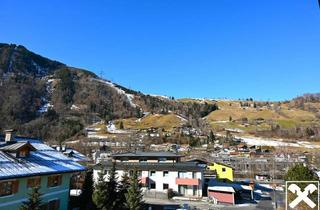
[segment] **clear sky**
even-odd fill
[[[103,77],[130,88],[147,93],[180,97],[209,98],[250,98],[267,100],[281,100],[288,99],[307,92],[320,92],[320,11],[317,0],[120,0],[107,1],[79,0],[56,0],[52,1],[34,0],[0,0],[0,42],[20,44],[37,53],[73,66],[87,69],[99,74],[103,71]]]

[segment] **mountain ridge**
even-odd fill
[[[217,108],[215,104],[207,104],[185,103],[170,99],[165,99],[151,96],[135,91],[101,78],[92,72],[86,70],[68,66],[60,62],[51,60],[30,51],[22,45],[8,44],[0,43],[0,129],[14,128],[21,134],[57,141],[61,142],[68,138],[78,135],[83,135],[83,130],[85,126],[98,120],[103,120],[107,121],[115,119],[133,117],[142,117],[144,112],[157,113],[163,113],[174,112],[190,118],[190,121],[197,121],[193,124],[199,124],[199,118],[210,113]]]

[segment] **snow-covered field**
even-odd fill
[[[282,139],[267,139],[256,137],[235,137],[241,139],[246,143],[249,145],[267,146],[280,147],[297,147],[315,149],[319,149],[320,147],[320,145],[316,145],[312,143],[304,141],[290,142],[286,142]]]

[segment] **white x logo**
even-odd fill
[[[306,188],[305,186],[304,192],[301,192],[301,188],[299,187],[295,184],[291,184],[288,188],[292,193],[297,194],[297,198],[290,203],[289,206],[292,208],[296,207],[301,201],[304,201],[309,207],[313,208],[317,205],[309,198],[308,199],[308,195],[311,194],[318,189],[315,184],[309,184]]]

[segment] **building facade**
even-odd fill
[[[138,171],[139,177],[145,193],[149,192],[152,193],[166,193],[171,188],[178,196],[193,197],[202,197],[203,183],[203,172],[205,168],[200,166],[194,162],[181,162],[180,160],[181,156],[170,152],[137,152],[135,153],[125,153],[112,155],[112,158],[115,163],[117,175],[120,180],[123,173],[131,173],[135,170]],[[107,175],[112,166],[112,161],[101,163],[94,168],[94,179],[97,180],[102,167],[102,170],[106,170]]]
[[[217,179],[224,181],[234,182],[233,181],[233,170],[234,170],[231,166],[217,162],[212,162],[207,165],[208,169],[211,170],[215,171],[217,176]]]
[[[14,137],[9,130],[4,137],[0,137],[0,210],[18,210],[23,202],[27,201],[28,195],[34,187],[38,187],[41,194],[42,206],[44,210],[67,210],[68,206],[70,186],[70,179],[73,173],[85,170],[85,168],[71,159],[59,152],[43,143],[41,140],[21,137]]]

